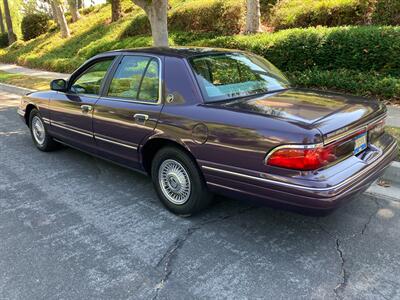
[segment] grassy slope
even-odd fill
[[[114,49],[150,46],[152,41],[150,36],[123,37],[125,31],[131,24],[135,16],[141,12],[140,8],[132,6],[131,0],[123,0],[124,17],[118,22],[109,24],[111,10],[109,5],[101,5],[96,7],[79,21],[70,25],[72,37],[66,40],[61,38],[58,30],[48,33],[28,42],[18,42],[7,49],[0,49],[0,61],[4,62],[15,63],[29,67],[61,72],[71,72],[89,58],[98,53]],[[400,100],[400,78],[387,76],[382,74],[364,73],[346,70],[323,71],[319,70],[307,70],[303,72],[287,73],[294,83],[302,86],[336,90],[366,96],[375,97],[385,100]],[[174,32],[170,32],[170,45],[182,45],[199,44],[206,46],[215,44],[210,38],[213,34],[198,34]],[[169,2],[174,9],[178,9],[182,4],[199,0],[173,0]],[[231,38],[228,38],[228,42],[221,46],[229,48]],[[233,38],[241,41],[244,37],[238,36]],[[252,40],[246,37],[245,45]],[[274,38],[282,34],[274,34]],[[258,35],[253,38],[258,40]]]

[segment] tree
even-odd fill
[[[167,20],[168,0],[132,0],[133,2],[144,10],[150,22],[154,46],[163,47],[168,47],[168,33]]]
[[[3,14],[0,6],[0,27],[1,33],[5,33],[6,32],[5,29],[3,19]]]
[[[83,0],[77,0],[77,3],[78,9],[82,9],[83,7],[83,3],[84,5]]]
[[[62,5],[60,1],[59,3],[59,0],[52,0],[52,6],[54,10],[54,12],[57,18],[59,27],[60,27],[61,35],[62,38],[66,38],[70,37],[70,31],[64,14],[64,10]]]
[[[261,26],[260,15],[261,17],[260,8],[260,4],[259,0],[247,0],[247,4],[246,23],[245,32],[248,33],[253,33],[260,32],[261,30]]]
[[[75,22],[79,20],[80,18],[80,14],[78,10],[78,5],[77,0],[68,0],[69,9],[71,13],[72,21],[73,22]]]
[[[9,43],[10,45],[16,41],[17,39],[17,38],[13,30],[13,28],[11,16],[8,3],[8,0],[3,0],[4,6],[4,12],[6,21],[8,36]]]
[[[121,0],[111,0],[112,12],[111,22],[113,22],[118,21],[121,17],[122,16],[121,9]]]

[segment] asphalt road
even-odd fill
[[[321,218],[308,217],[218,197],[213,206],[203,213],[191,218],[180,218],[166,211],[158,201],[148,178],[68,148],[52,153],[41,153],[34,148],[28,131],[16,114],[17,97],[0,92],[0,299],[124,299],[261,298],[277,299],[304,298],[400,299],[400,203],[361,196],[327,217]]]

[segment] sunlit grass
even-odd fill
[[[42,78],[38,77],[24,75],[18,74],[9,73],[2,71],[0,71],[0,82],[3,83],[9,84],[26,88],[37,90],[44,90],[49,89],[49,79]]]

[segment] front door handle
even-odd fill
[[[138,123],[144,124],[149,118],[149,116],[145,114],[135,114],[134,117],[135,121]]]
[[[93,109],[94,108],[90,105],[81,105],[81,109],[82,113],[88,113],[92,111]]]

